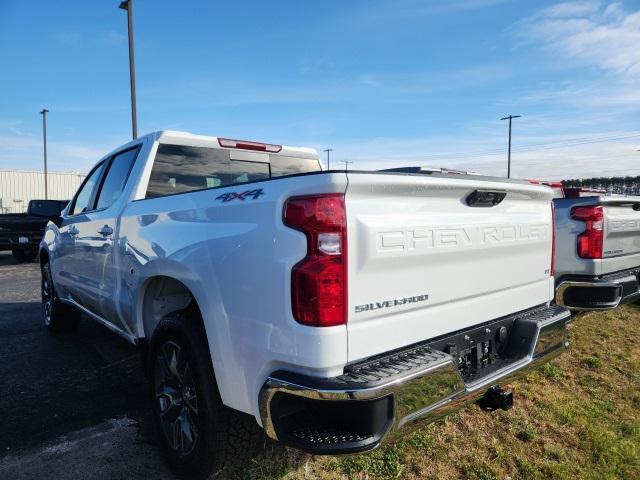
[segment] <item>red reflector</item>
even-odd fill
[[[577,252],[580,257],[585,258],[597,259],[602,258],[604,221],[602,206],[585,206],[583,207],[574,207],[571,211],[571,217],[576,220],[585,222],[586,226],[585,231],[578,236],[577,243]]]
[[[294,267],[292,275],[292,300],[293,314],[297,321],[305,325],[322,327],[340,325],[345,324],[345,303],[344,267],[340,258],[330,257],[308,257]]]
[[[292,308],[294,318],[301,324],[321,327],[345,324],[347,319],[346,220],[344,198],[343,194],[326,194],[313,196],[293,197],[287,200],[284,207],[284,224],[290,227],[304,232],[307,238],[307,256],[292,268]]]
[[[218,138],[219,145],[226,148],[233,148],[266,152],[275,153],[282,151],[282,146],[273,144],[267,144],[256,142],[241,140],[228,139],[222,138]]]

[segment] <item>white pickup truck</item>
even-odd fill
[[[556,189],[559,198],[554,199],[556,230],[555,276],[557,289],[556,302],[573,310],[605,310],[640,299],[640,197],[626,196],[605,196],[578,189]]]
[[[560,353],[566,347],[565,328],[570,311],[552,303],[554,297],[552,191],[546,187],[517,181],[458,174],[416,174],[322,170],[314,150],[165,131],[146,135],[106,155],[92,170],[56,226],[49,223],[41,247],[43,320],[51,331],[65,331],[76,326],[81,312],[144,349],[160,443],[174,470],[201,478],[238,465],[251,451],[252,442],[265,432],[270,438],[311,453],[335,454],[365,452],[419,423],[436,419],[464,403],[479,400],[488,408],[510,408],[512,394],[497,385]]]

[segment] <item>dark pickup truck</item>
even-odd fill
[[[43,235],[45,227],[49,221],[58,221],[61,212],[66,206],[69,200],[30,200],[27,213],[0,215],[0,251],[11,250],[13,257],[19,262],[26,262],[34,260],[38,253],[38,247]]]

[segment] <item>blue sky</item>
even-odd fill
[[[536,178],[572,178],[582,176],[640,174],[640,36],[640,2],[577,1],[568,3],[512,0],[264,1],[235,2],[134,0],[139,133],[169,128],[213,135],[333,149],[332,159],[353,161],[351,168],[365,169],[417,164],[467,169],[489,174],[505,175],[507,124],[498,120],[511,113],[524,116],[514,121],[513,176]],[[59,171],[86,171],[101,155],[130,139],[130,126],[126,13],[117,8],[118,0],[73,1],[0,0],[0,49],[3,67],[0,81],[0,168],[41,169],[41,107],[49,108],[49,168]]]

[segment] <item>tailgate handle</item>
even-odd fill
[[[466,197],[466,202],[468,206],[473,207],[492,207],[497,205],[503,201],[506,196],[506,192],[493,191],[487,190],[475,190]]]

